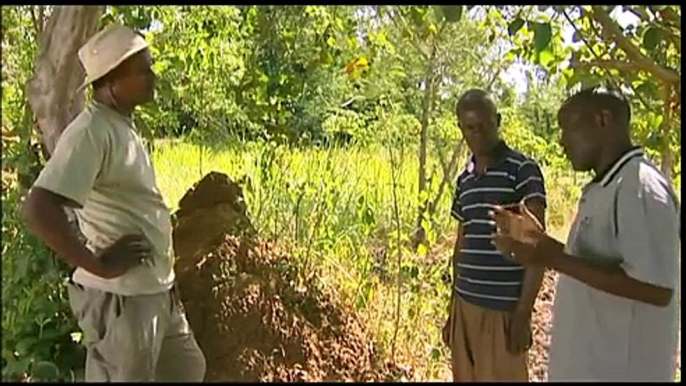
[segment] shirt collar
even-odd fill
[[[644,152],[640,146],[635,146],[630,149],[624,153],[604,172],[595,176],[592,182],[599,183],[604,187],[608,185],[621,169],[624,166],[632,159],[636,157],[644,157]]]
[[[493,166],[503,161],[506,157],[510,149],[504,140],[500,140],[494,147],[491,152],[491,155],[493,160],[493,164],[488,166]],[[473,153],[472,153],[469,159],[469,163],[467,165],[467,169],[468,173],[474,173],[475,169],[475,157]]]
[[[133,121],[132,117],[128,117],[124,115],[107,105],[103,103],[96,101],[94,98],[91,102],[91,104],[94,108],[106,111],[111,115],[126,122],[129,126],[133,126]]]

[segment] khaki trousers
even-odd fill
[[[71,308],[83,333],[82,341],[87,350],[85,382],[139,381],[190,382],[199,382],[204,379],[206,367],[205,358],[196,342],[187,322],[180,303],[173,290],[153,295],[131,296],[122,296],[88,288],[69,282],[67,284]]]
[[[508,312],[490,310],[471,304],[455,293],[451,308],[451,317],[448,333],[448,342],[451,349],[451,359],[454,382],[508,381],[515,382],[528,382],[528,374],[526,360],[526,352],[516,355],[511,354],[506,348],[510,316]]]

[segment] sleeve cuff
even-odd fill
[[[85,205],[86,197],[81,197],[73,192],[69,191],[69,189],[63,186],[59,186],[48,183],[40,179],[38,179],[33,186],[43,189],[72,201],[82,207]]]

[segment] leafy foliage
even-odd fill
[[[542,66],[548,74],[561,76],[561,85],[569,89],[601,84],[620,89],[634,95],[631,100],[634,113],[635,139],[644,144],[652,151],[661,154],[663,167],[673,173],[675,164],[680,163],[680,113],[681,109],[680,80],[680,7],[668,6],[623,6],[619,7],[589,6],[556,6],[537,11],[534,7],[519,8],[508,21],[507,29],[515,44],[510,53]],[[573,40],[579,47],[562,46],[562,33],[565,26],[574,30]],[[634,15],[635,21],[623,26],[613,18],[619,11]]]

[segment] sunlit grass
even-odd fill
[[[187,189],[211,170],[225,173],[235,180],[244,179],[243,187],[251,219],[263,236],[273,238],[289,246],[293,255],[301,261],[305,259],[325,273],[318,278],[323,284],[337,292],[343,301],[355,307],[357,313],[386,354],[390,355],[395,316],[397,258],[393,218],[392,168],[388,152],[382,147],[367,149],[302,149],[274,148],[267,144],[254,144],[228,147],[220,152],[203,152],[201,171],[199,147],[186,143],[164,143],[157,146],[153,156],[159,185],[169,206],[174,209]],[[449,216],[452,182],[442,196],[434,220],[434,244],[429,252],[422,256],[404,251],[401,264],[403,272],[409,272],[416,266],[415,276],[405,277],[401,299],[401,312],[396,344],[396,357],[414,368],[417,380],[450,379],[447,348],[441,343],[440,330],[447,316],[449,288],[439,280],[452,250],[456,223]],[[565,241],[571,220],[585,179],[572,173],[544,169],[548,198],[547,222],[549,230],[558,240]],[[417,171],[416,151],[408,151],[401,160],[398,172],[397,192],[401,232],[405,242],[416,221]],[[385,250],[386,260],[380,262],[373,251]],[[375,273],[379,266],[388,274],[387,280]],[[431,186],[434,191],[439,182],[434,180]]]

